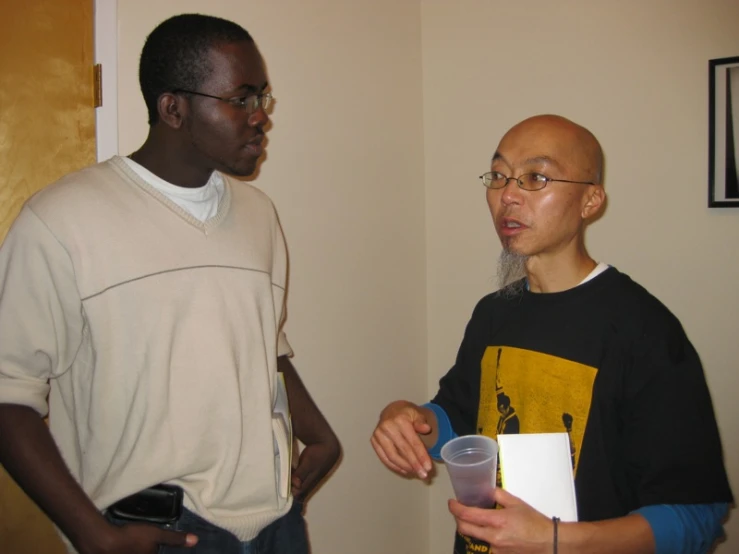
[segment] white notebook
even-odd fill
[[[558,516],[562,521],[577,522],[577,508],[569,437],[567,433],[547,433],[545,434],[502,434],[497,436],[502,484],[503,488],[524,501],[548,517]]]

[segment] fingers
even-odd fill
[[[307,457],[300,458],[300,460],[297,467],[292,470],[291,481],[294,486],[301,487],[309,478],[311,472],[309,466],[310,463]]]
[[[300,496],[302,487],[302,479],[293,473],[291,479],[291,494],[296,497]],[[293,472],[296,470],[293,468]]]
[[[459,520],[457,520],[457,530],[460,534],[486,542],[492,545],[496,543],[495,536],[495,530],[491,528]],[[493,549],[491,552],[495,552]]]
[[[187,533],[158,529],[158,535],[156,540],[158,544],[176,547],[191,547],[197,544],[198,540],[197,536],[191,533]]]
[[[293,495],[302,498],[312,491],[319,481],[319,474],[316,472],[307,471],[303,476],[294,476],[292,480],[292,486],[291,490]]]
[[[495,535],[498,532],[497,527],[500,523],[497,518],[496,510],[476,508],[466,506],[451,498],[448,503],[449,510],[455,517],[458,532],[464,535],[478,539],[493,544]]]
[[[500,525],[504,515],[501,510],[478,508],[466,506],[454,499],[448,500],[448,508],[459,524],[461,522],[477,526],[488,527],[492,527]]]
[[[381,445],[379,441],[373,435],[370,440],[371,443],[375,451],[382,462],[390,469],[405,476],[411,473],[411,469],[409,465],[406,469],[392,462],[385,453],[384,449]]]
[[[390,468],[400,472],[404,475],[415,474],[419,475],[421,478],[425,478],[422,467],[418,459],[413,452],[413,448],[402,434],[398,433],[391,433],[390,430],[378,428],[374,433],[371,439],[372,444],[381,460]]]
[[[371,438],[371,442],[380,459],[391,469],[406,475],[413,473],[423,479],[427,478],[429,472],[432,468],[431,461],[425,446],[418,436],[417,427],[426,432],[429,427],[423,416],[417,409],[409,407],[380,421]]]
[[[333,467],[333,455],[320,444],[312,444],[306,446],[298,461],[297,467],[293,470],[292,481],[292,490],[294,495],[298,495],[302,498],[310,494],[323,478]]]

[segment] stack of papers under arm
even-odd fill
[[[543,434],[502,434],[497,436],[503,488],[548,517],[558,516],[562,521],[577,522],[577,508],[569,440],[568,433],[547,433]]]
[[[278,481],[278,491],[283,498],[287,498],[290,492],[291,486],[291,470],[292,460],[293,434],[287,392],[283,372],[278,372],[276,382],[276,392],[272,415],[273,421],[273,433],[276,432],[275,425],[286,435],[287,448],[287,452],[280,452],[277,439],[274,439],[276,456],[276,467],[279,476]]]

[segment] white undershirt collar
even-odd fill
[[[125,163],[142,179],[153,188],[165,196],[200,221],[203,222],[215,216],[224,191],[224,180],[219,172],[213,171],[205,185],[195,188],[190,188],[178,186],[163,180],[140,164],[127,157],[122,157]]]

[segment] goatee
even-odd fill
[[[524,278],[526,275],[525,267],[528,256],[522,255],[512,251],[504,247],[498,259],[497,275],[500,294],[510,298],[520,296],[526,288],[526,281]]]

